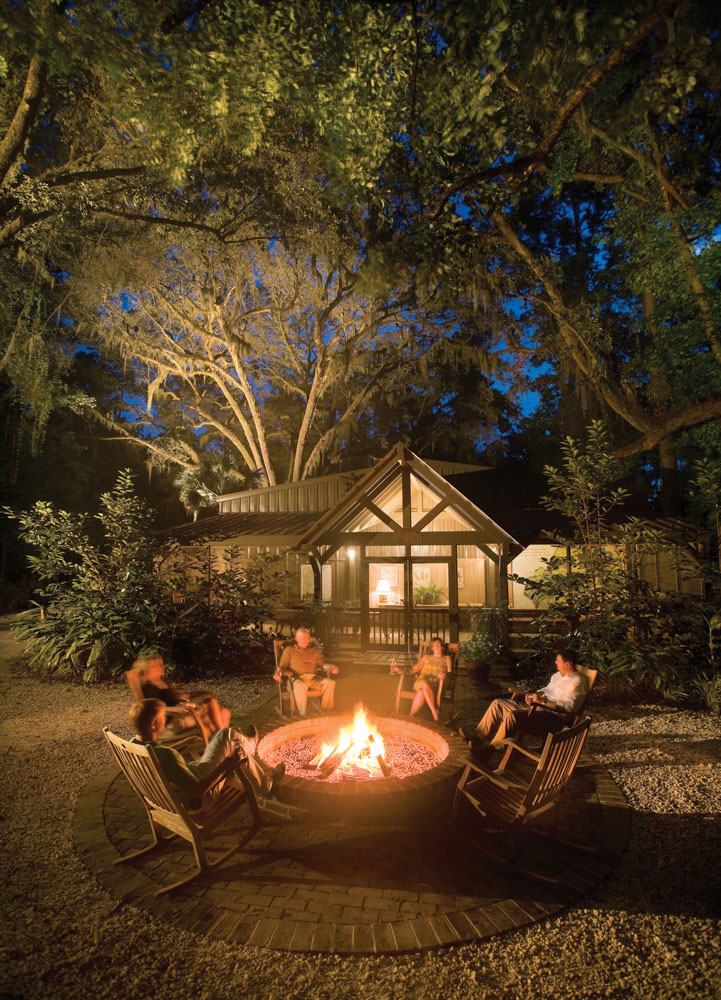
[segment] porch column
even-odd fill
[[[322,600],[322,578],[321,565],[318,559],[310,553],[308,557],[313,572],[314,582],[314,603],[320,603]]]
[[[498,586],[497,605],[502,611],[504,615],[507,615],[508,609],[508,566],[511,561],[510,549],[508,543],[503,543],[501,548],[498,569],[498,578],[499,582]]]

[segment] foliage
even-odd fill
[[[183,588],[184,600],[177,608],[177,617],[163,635],[165,654],[187,674],[221,670],[232,672],[256,672],[260,663],[269,658],[272,637],[264,632],[263,623],[270,617],[284,572],[277,569],[279,558],[262,551],[250,558],[244,567],[239,567],[237,549],[231,546],[223,552],[224,569],[218,566],[219,557],[208,553],[190,558],[182,579],[169,577],[175,585]]]
[[[710,675],[706,673],[701,674],[692,680],[692,692],[708,709],[716,714],[721,714],[721,673],[718,671]]]
[[[86,681],[117,672],[128,665],[142,646],[148,644],[164,629],[164,608],[170,603],[167,587],[153,571],[153,547],[149,534],[149,511],[135,495],[129,471],[121,472],[114,489],[101,497],[101,511],[97,516],[103,531],[104,543],[94,546],[87,533],[84,518],[59,509],[49,502],[39,501],[28,512],[5,512],[18,521],[20,538],[34,551],[27,559],[41,584],[31,611],[24,614],[16,631],[25,642],[30,662],[46,670],[83,676]]]
[[[505,658],[508,653],[508,636],[507,621],[501,609],[493,607],[475,609],[472,618],[472,634],[470,639],[466,640],[460,644],[460,655],[467,661],[471,663],[479,663],[492,664]]]
[[[420,584],[413,588],[413,599],[416,604],[436,604],[440,602],[446,594],[446,589],[433,581],[431,581],[426,584]]]
[[[243,477],[221,456],[213,452],[203,457],[198,468],[185,468],[175,477],[175,484],[178,489],[180,501],[187,512],[193,514],[193,521],[197,520],[200,509],[216,508],[218,495],[232,491],[256,489],[264,483],[264,477],[258,473]]]
[[[718,567],[721,572],[721,471],[717,465],[712,462],[710,458],[706,457],[697,461],[694,469],[696,478],[691,481],[692,491],[691,495],[696,497],[700,503],[704,514],[711,525],[715,535],[718,555]]]
[[[27,559],[41,584],[31,610],[24,614],[15,628],[31,663],[42,670],[90,680],[116,675],[128,666],[143,648],[155,647],[189,670],[201,669],[210,661],[213,667],[254,667],[253,657],[268,645],[261,626],[274,592],[275,577],[269,559],[259,556],[243,573],[220,572],[206,566],[203,580],[192,600],[180,609],[170,600],[178,581],[158,573],[159,545],[149,532],[150,511],[135,494],[130,474],[127,469],[119,474],[115,488],[101,497],[100,521],[103,540],[94,544],[86,529],[85,518],[56,508],[51,502],[39,501],[27,512],[4,511],[18,523],[20,536],[33,552]]]
[[[602,426],[596,425],[589,430],[589,445],[584,454],[569,439],[563,449],[564,467],[547,469],[551,489],[546,504],[574,519],[574,534],[563,542],[562,553],[544,560],[545,572],[536,580],[522,579],[528,594],[544,610],[538,622],[536,663],[561,641],[575,645],[581,663],[600,670],[609,689],[617,691],[658,691],[662,696],[676,699],[688,697],[698,676],[718,660],[717,639],[719,619],[715,608],[692,594],[656,590],[642,576],[645,564],[659,555],[681,581],[703,577],[703,569],[682,527],[664,522],[655,523],[632,517],[619,526],[609,525],[606,516],[624,497],[612,482],[622,470],[612,460]],[[560,637],[554,628],[560,618],[568,623],[568,634]]]
[[[62,372],[65,323],[49,321],[64,304],[63,275],[72,270],[80,282],[97,257],[131,246],[148,262],[155,232],[186,248],[195,240],[243,250],[261,241],[331,235],[350,240],[360,260],[351,266],[360,293],[412,284],[469,313],[494,336],[500,385],[511,394],[524,388],[518,376],[529,357],[591,412],[614,413],[613,442],[630,453],[658,448],[664,480],[675,470],[674,441],[680,431],[721,413],[718,210],[718,35],[711,8],[698,0],[630,5],[614,0],[597,7],[578,0],[565,7],[512,0],[336,5],[330,13],[314,0],[230,0],[222,4],[87,0],[81,5],[28,0],[7,6],[0,18],[3,138],[0,144],[0,239],[5,287],[0,364],[43,421],[64,394]],[[331,392],[310,415],[317,421],[309,437],[299,410],[311,400],[296,381],[285,393],[278,388],[277,411],[266,436],[292,444],[291,479],[319,465],[324,440],[331,455],[350,435],[360,411],[349,414]],[[199,463],[187,435],[170,456],[191,467]],[[400,378],[417,366],[418,355],[409,349]],[[431,408],[443,412],[443,394],[437,391]],[[223,363],[207,379],[223,379]],[[394,392],[386,383],[375,401]],[[91,311],[76,318],[91,326]]]

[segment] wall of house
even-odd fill
[[[656,589],[667,592],[685,593],[702,596],[704,587],[700,579],[684,575],[674,566],[668,553],[664,551],[655,553],[645,553],[641,564],[640,576]],[[529,545],[509,566],[509,575],[514,574],[534,580],[540,579],[549,570],[542,560],[555,556],[565,557],[565,549],[552,545],[538,545]],[[538,607],[527,594],[523,584],[509,581],[509,606],[518,609],[533,609]],[[624,554],[620,548],[614,550],[619,560],[624,559]]]
[[[335,504],[347,491],[352,482],[351,476],[339,475],[306,480],[296,483],[286,483],[275,486],[220,497],[218,503],[218,514],[253,512],[296,512],[325,511]]]

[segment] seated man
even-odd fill
[[[251,738],[228,728],[219,729],[210,740],[202,755],[196,760],[186,761],[177,750],[155,742],[165,726],[166,705],[158,699],[144,699],[133,704],[128,715],[136,735],[131,742],[152,745],[157,755],[159,765],[168,781],[180,794],[186,808],[195,810],[207,807],[222,789],[225,775],[241,765],[257,791],[267,797],[284,773],[284,764],[271,769],[265,767],[255,756],[256,731]],[[240,762],[239,749],[247,754],[247,760]]]
[[[577,671],[575,653],[565,648],[556,650],[555,664],[557,669],[546,686],[538,691],[525,695],[525,705],[530,706],[536,704],[555,711],[535,712],[533,731],[541,735],[558,731],[570,723],[586,697],[588,685],[585,675]],[[494,699],[477,727],[474,736],[470,738],[460,729],[461,734],[482,757],[487,755],[490,748],[484,747],[487,740],[493,749],[499,749],[502,740],[513,735],[518,727],[520,718],[529,713],[529,708],[524,708],[523,704],[510,699]]]
[[[132,668],[138,672],[143,696],[147,698],[155,698],[163,702],[167,707],[178,710],[168,722],[178,729],[190,728],[196,723],[188,708],[192,703],[196,708],[203,723],[211,733],[228,727],[230,722],[230,710],[220,706],[216,698],[209,692],[195,692],[189,695],[169,685],[165,679],[165,669],[162,657],[156,654],[148,654],[137,659]]]
[[[306,715],[308,690],[321,691],[321,709],[330,711],[334,706],[335,681],[326,676],[318,676],[317,671],[323,669],[332,674],[338,674],[338,668],[330,663],[324,667],[323,657],[319,648],[312,642],[309,631],[305,628],[299,628],[295,634],[294,644],[287,646],[283,651],[274,679],[278,681],[284,676],[290,677],[297,708],[300,715]]]

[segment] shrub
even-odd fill
[[[245,568],[219,570],[209,555],[196,559],[190,568],[194,586],[186,593],[184,604],[180,608],[167,646],[166,655],[181,667],[185,673],[203,672],[204,668],[242,673],[257,670],[260,664],[270,666],[272,658],[272,636],[263,632],[263,623],[271,616],[273,604],[279,593],[279,584],[285,573],[277,570],[278,557],[261,552],[250,560]],[[225,552],[229,563],[234,563],[234,550],[232,546]]]
[[[274,560],[261,554],[243,570],[221,572],[206,563],[184,605],[173,604],[172,595],[178,588],[178,581],[157,571],[163,553],[150,531],[150,511],[135,495],[129,470],[122,471],[113,490],[101,497],[100,519],[104,539],[98,546],[89,540],[83,517],[70,514],[46,502],[38,502],[27,512],[5,511],[19,526],[19,535],[33,551],[28,560],[40,583],[31,608],[22,615],[14,631],[23,640],[30,663],[42,670],[92,680],[120,674],[145,648],[155,648],[173,665],[189,673],[211,669],[257,670],[259,660],[269,659],[270,637],[263,634],[262,624],[269,611],[278,575],[272,567]]]
[[[589,430],[589,443],[583,451],[569,438],[562,447],[563,468],[546,467],[550,490],[545,505],[564,514],[575,527],[572,537],[558,540],[565,553],[545,560],[545,571],[538,580],[515,577],[544,612],[538,621],[537,651],[527,669],[537,669],[541,657],[549,657],[553,645],[563,641],[576,647],[580,663],[600,670],[606,688],[612,692],[656,693],[672,700],[684,699],[698,692],[713,701],[715,686],[704,682],[707,668],[718,669],[721,616],[715,606],[691,594],[657,591],[640,577],[644,559],[660,553],[681,578],[700,575],[701,568],[684,536],[670,527],[631,517],[622,526],[609,526],[607,513],[624,499],[623,491],[611,488],[612,479],[621,471],[608,451],[605,429],[597,422]],[[551,623],[564,618],[569,630],[565,637],[550,634]]]
[[[153,571],[153,544],[149,534],[150,515],[147,507],[135,495],[129,470],[122,471],[113,490],[101,497],[101,510],[97,517],[103,528],[104,543],[93,545],[85,530],[85,518],[55,508],[51,503],[39,501],[27,512],[5,511],[19,523],[19,535],[33,551],[28,560],[40,583],[30,610],[22,615],[15,631],[26,644],[26,651],[31,663],[49,671],[83,676],[86,681],[116,673],[133,659],[137,652],[164,632],[170,595],[165,584]]]

